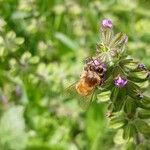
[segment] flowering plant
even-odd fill
[[[131,56],[128,56],[125,50],[126,45],[128,41],[127,35],[123,33],[119,33],[114,36],[113,29],[113,25],[112,21],[108,19],[104,19],[101,24],[101,41],[97,45],[97,54],[98,58],[104,62],[107,66],[107,70],[105,73],[105,79],[103,84],[99,88],[101,92],[98,96],[101,97],[105,95],[109,95],[109,101],[107,98],[108,110],[108,116],[110,120],[110,126],[119,129],[123,129],[123,138],[134,141],[138,143],[143,142],[143,138],[148,138],[150,134],[150,127],[148,123],[148,120],[150,116],[150,98],[146,94],[146,90],[149,85],[150,72],[145,65],[131,58]]]

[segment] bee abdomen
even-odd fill
[[[76,89],[79,94],[85,96],[86,96],[91,93],[94,87],[90,87],[87,83],[84,82],[84,79],[83,81],[79,81],[76,85]]]

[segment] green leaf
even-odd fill
[[[128,81],[127,88],[127,92],[131,98],[135,99],[139,99],[137,98],[141,99],[138,97],[138,95],[140,92],[141,91],[138,85],[137,85],[133,82],[132,81]]]
[[[132,99],[128,99],[125,101],[124,110],[127,114],[135,114],[137,106],[135,101]]]
[[[146,96],[144,96],[141,100],[137,100],[136,102],[139,107],[144,109],[148,109],[149,111],[150,107],[150,98]]]
[[[137,132],[134,124],[129,122],[128,124],[124,126],[124,130],[123,137],[124,139],[128,140],[133,137],[134,137],[134,136],[136,133]]]
[[[150,97],[144,96],[141,101],[141,103],[147,107],[148,108],[150,108]]]
[[[119,33],[117,33],[113,39],[110,44],[110,47],[114,47],[113,48],[117,46],[121,46],[119,45],[123,44],[124,41],[126,37],[126,34],[125,34],[121,32]]]
[[[123,59],[119,61],[119,65],[122,67],[124,67],[124,65],[126,65],[134,61],[132,60],[134,59],[130,59],[126,58],[127,59]]]
[[[113,34],[113,33],[112,29],[106,28],[108,29],[103,29],[101,33],[101,40],[105,45],[109,45],[111,41]],[[100,50],[101,50],[101,49],[100,48]]]
[[[116,129],[123,127],[126,123],[125,117],[123,115],[117,116],[119,115],[111,117],[109,124],[109,128]]]
[[[103,112],[104,107],[101,103],[101,105],[97,105],[97,103],[94,103],[92,106],[88,111],[86,117],[86,133],[91,142],[96,140],[95,138],[99,135],[103,133],[105,124],[106,123],[104,119],[104,115]]]
[[[137,68],[138,62],[131,59],[128,59],[120,62],[121,66],[123,66],[125,68],[131,70],[129,71],[133,71]]]
[[[137,72],[133,72],[129,73],[128,78],[129,79],[135,82],[142,82],[147,81],[147,71],[139,71]]]
[[[23,116],[23,107],[21,106],[14,106],[10,108],[3,114],[3,115],[0,121],[0,137],[4,137],[2,138],[0,138],[0,145],[4,148],[12,150],[21,150],[25,148],[27,143],[27,135],[25,131],[25,124]]]
[[[117,77],[119,75],[124,76],[125,74],[124,70],[118,65],[116,65],[113,71],[113,77]]]
[[[108,78],[101,87],[102,89],[102,91],[111,90],[112,90],[114,83],[113,85],[113,80],[112,76]]]
[[[76,43],[64,34],[62,33],[57,32],[56,34],[55,32],[55,38],[57,39],[69,48],[73,50],[78,50],[79,48],[80,47],[76,44],[78,43]]]
[[[111,100],[113,104],[114,108],[113,111],[120,111],[121,110],[124,103],[127,97],[126,88],[121,88],[121,89],[117,87],[113,87],[115,88],[112,90],[111,96]]]
[[[147,110],[142,109],[138,110],[138,117],[142,119],[149,119],[150,117],[150,110]]]
[[[97,95],[97,99],[99,99],[96,101],[101,102],[108,102],[106,101],[110,100],[110,96],[111,92],[109,91],[105,91],[107,92],[103,92]]]
[[[112,102],[116,102],[115,101],[117,98],[119,92],[119,88],[115,87],[113,87],[110,98]]]
[[[134,122],[136,127],[139,132],[145,135],[150,135],[150,126],[148,125],[149,124],[144,121],[140,119],[136,119],[135,122]]]
[[[141,144],[137,145],[135,150],[149,150],[148,145],[144,144]]]

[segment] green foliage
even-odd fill
[[[25,129],[25,122],[23,116],[23,107],[21,106],[12,106],[11,108],[4,113],[1,119],[0,126],[0,138],[1,136],[0,142],[0,146],[2,149],[13,150],[21,150],[25,148],[27,143],[27,135]]]

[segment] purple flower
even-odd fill
[[[141,70],[146,70],[146,68],[145,64],[138,64],[137,68]]]
[[[118,87],[121,88],[125,86],[127,83],[127,79],[124,78],[120,76],[119,76],[114,80],[114,84]]]
[[[111,20],[109,19],[105,19],[103,20],[102,21],[102,27],[107,28],[112,28],[113,26],[113,24]]]

